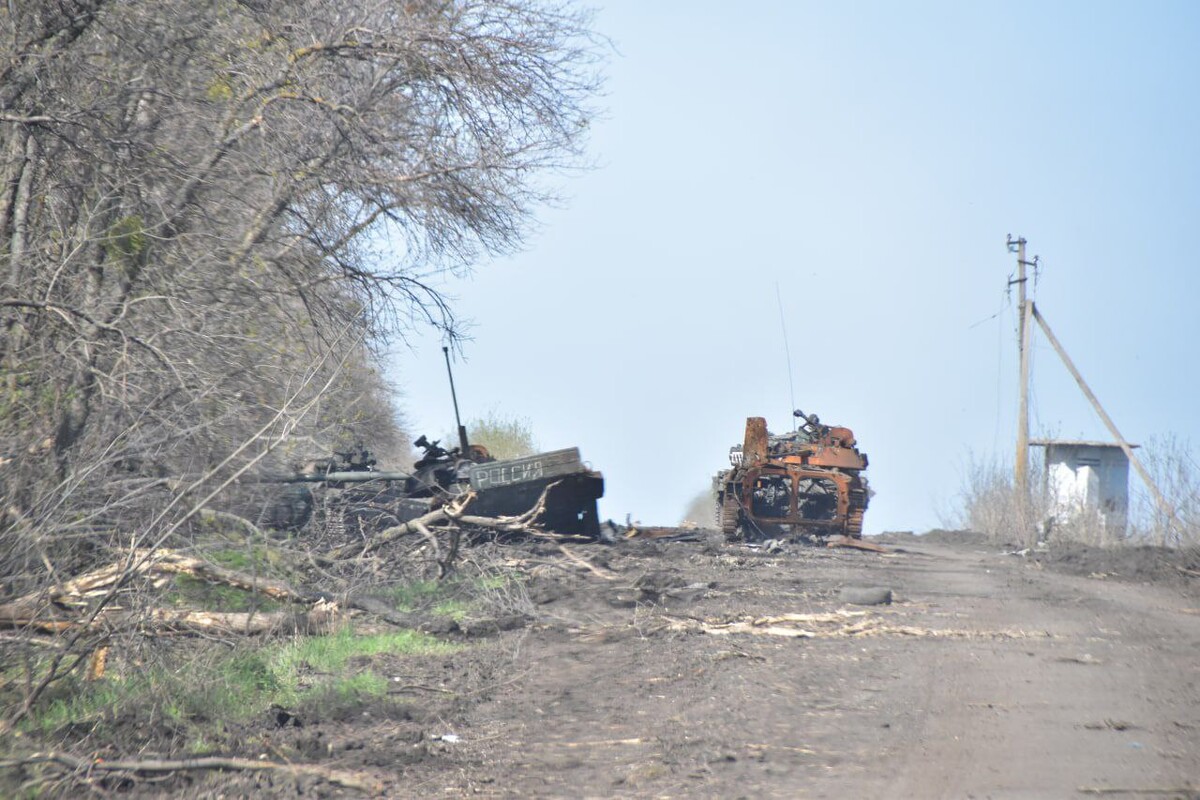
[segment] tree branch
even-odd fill
[[[206,770],[255,771],[273,771],[317,777],[335,785],[375,794],[382,791],[382,785],[372,777],[359,773],[323,768],[315,765],[278,763],[260,760],[222,757],[207,757],[177,760],[108,760],[79,757],[62,751],[48,751],[0,761],[0,768],[13,768],[42,763],[51,763],[67,768],[80,777],[97,772],[126,772],[138,774],[158,774],[185,771]]]

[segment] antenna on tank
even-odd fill
[[[778,279],[775,284],[782,333],[788,372],[790,408],[794,409],[796,405],[795,403],[792,364],[790,356],[790,347],[786,328],[784,311],[782,303],[781,294]],[[797,423],[793,417],[793,432],[795,432]]]
[[[443,346],[443,352],[445,357],[454,408],[457,427],[461,450],[464,456],[468,453],[469,447],[466,427],[462,425],[457,400],[450,360],[448,346]]]

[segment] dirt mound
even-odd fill
[[[989,540],[985,534],[970,530],[950,530],[937,528],[918,535],[912,531],[886,531],[880,534],[869,537],[873,540],[890,543],[914,543],[922,541],[944,544],[966,544],[973,545],[990,544]]]
[[[1200,586],[1200,548],[1168,548],[1144,545],[1107,548],[1100,548],[1077,543],[1063,542],[1054,544],[1047,552],[1038,554],[1036,558],[1042,565],[1067,574],[1101,577],[1111,577],[1133,582],[1160,583]]]

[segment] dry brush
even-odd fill
[[[103,564],[121,564],[116,576],[63,631],[53,666],[27,691],[25,712],[43,688],[115,636],[136,636],[154,603],[153,580],[137,595],[128,591],[165,550],[195,556],[211,511],[252,515],[252,475],[301,455],[325,455],[335,445],[369,436],[373,449],[399,453],[402,437],[376,348],[415,325],[431,324],[455,335],[454,315],[439,289],[443,272],[466,269],[480,255],[518,247],[532,212],[545,198],[540,172],[578,164],[596,80],[596,45],[584,14],[522,0],[427,2],[296,0],[201,0],[184,4],[141,0],[59,0],[11,5],[0,17],[0,541],[0,601],[37,610],[18,629],[29,638],[63,620],[54,588]]]

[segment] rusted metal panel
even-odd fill
[[[856,470],[865,468],[865,456],[852,449],[840,447],[820,447],[814,452],[804,458],[803,463],[813,466],[838,468]]]
[[[762,417],[749,417],[746,423],[745,437],[743,449],[743,464],[748,465],[758,464],[766,460],[768,451],[769,435],[766,420]]]
[[[475,465],[470,468],[469,478],[471,487],[477,491],[481,491],[587,471],[580,458],[579,449],[575,447],[533,455],[522,458]]]

